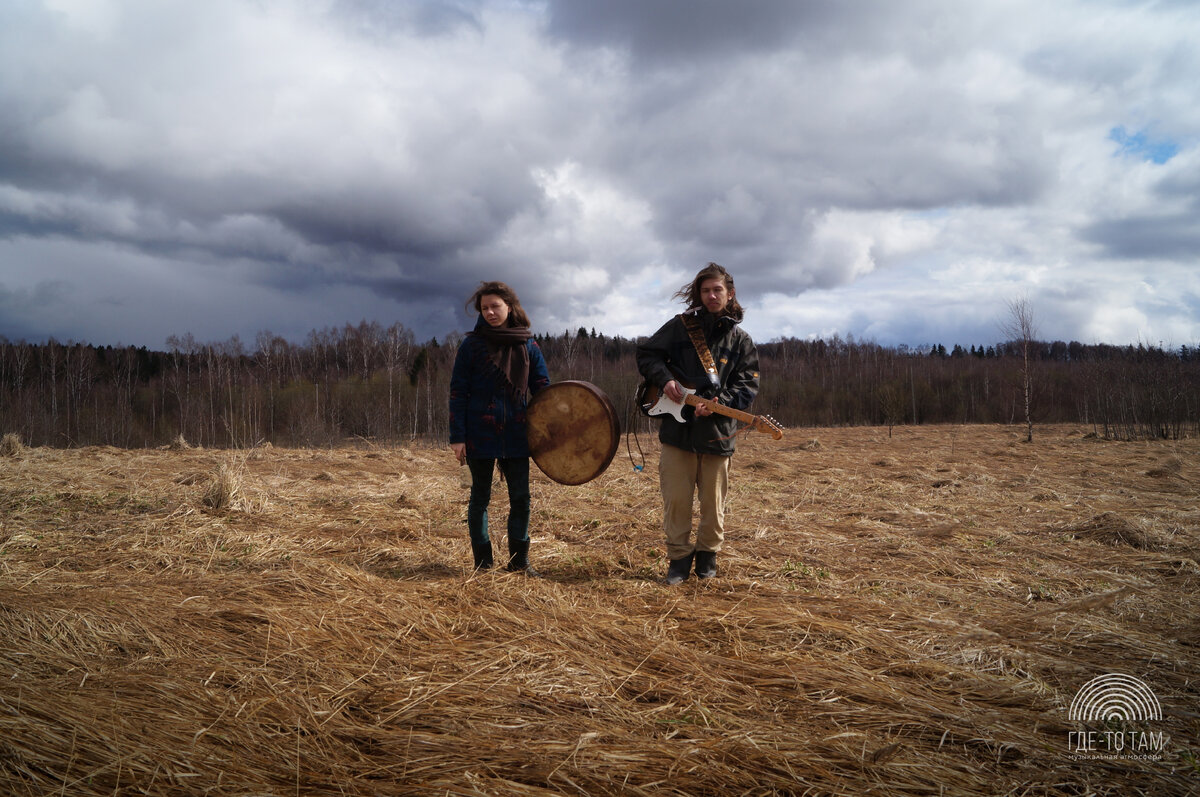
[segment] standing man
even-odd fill
[[[738,326],[745,314],[737,300],[732,276],[722,266],[711,262],[674,295],[687,305],[686,311],[667,322],[637,350],[637,365],[644,379],[673,401],[683,401],[681,383],[696,390],[700,398],[710,398],[733,409],[748,410],[759,387],[758,355],[751,337]],[[663,524],[670,563],[666,580],[670,586],[687,580],[694,562],[697,577],[710,578],[716,575],[716,556],[724,541],[724,514],[731,458],[735,448],[736,420],[699,406],[684,409],[684,424],[667,415],[662,418],[659,436],[662,447],[659,470],[664,509]],[[693,544],[691,537],[693,499],[698,491],[700,504],[699,527]]]

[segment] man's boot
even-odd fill
[[[693,553],[679,559],[670,560],[666,581],[668,585],[677,585],[687,580],[690,574],[695,553]]]
[[[717,573],[716,568],[716,552],[710,551],[701,551],[697,550],[695,553],[695,572],[698,578],[706,579],[715,577]]]
[[[482,543],[472,542],[472,548],[474,560],[474,570],[489,570],[494,564],[491,541]]]

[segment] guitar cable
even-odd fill
[[[637,401],[636,397],[627,405],[626,434],[626,447],[629,458],[634,471],[639,473],[644,471],[645,463],[645,456],[641,446],[639,438],[634,425],[636,418],[634,412],[634,408]],[[634,459],[630,443],[630,437],[631,433],[637,446],[639,456],[641,457],[642,464],[637,464]]]

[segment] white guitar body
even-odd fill
[[[648,416],[671,415],[680,423],[685,423],[683,412],[686,402],[686,396],[696,394],[695,390],[679,385],[684,395],[684,401],[675,402],[664,393],[660,393],[656,402],[646,410]]]

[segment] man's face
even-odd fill
[[[731,297],[726,287],[724,277],[715,277],[704,280],[700,285],[700,293],[703,305],[710,313],[717,314],[723,311],[728,304]]]

